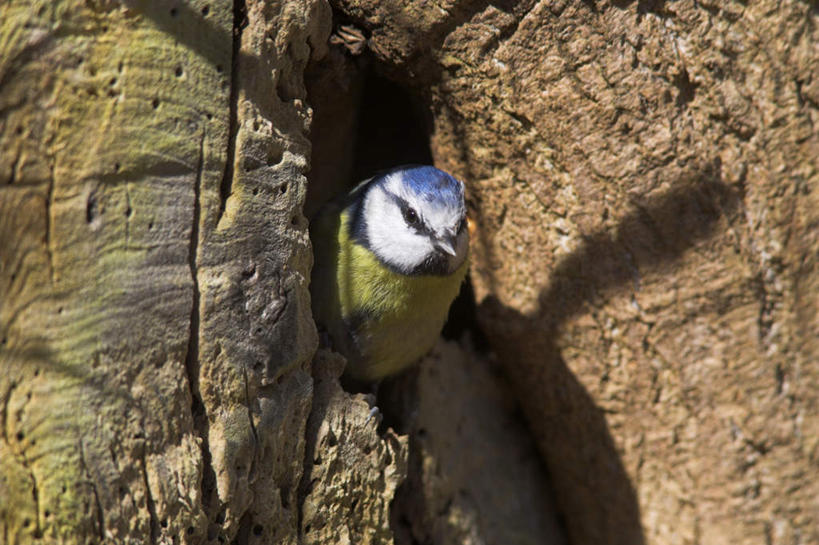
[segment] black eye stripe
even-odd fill
[[[434,238],[434,232],[426,223],[421,215],[403,198],[391,193],[387,193],[399,208],[405,221],[409,227],[414,229],[419,233],[425,234]],[[461,233],[467,226],[467,221],[465,217],[460,220],[455,233]],[[414,213],[415,217],[413,222],[408,219],[408,212]]]
[[[403,198],[388,192],[389,195],[397,205],[401,211],[404,218],[409,227],[413,228],[420,233],[431,235],[432,231],[425,223],[422,216]],[[408,221],[407,214],[411,210],[415,215],[415,221],[413,222]]]

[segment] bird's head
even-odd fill
[[[359,231],[367,246],[383,263],[400,273],[411,275],[450,275],[462,265],[467,256],[469,240],[467,226],[463,183],[450,175],[432,166],[403,166],[379,175],[373,179],[362,196]]]

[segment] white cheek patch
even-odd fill
[[[442,240],[447,240],[456,233],[461,221],[465,216],[465,209],[462,199],[459,206],[443,201],[426,200],[403,181],[400,172],[395,172],[387,176],[380,186],[373,187],[365,196],[363,215],[366,219],[365,227],[369,248],[385,263],[406,274],[410,274],[422,265],[429,263],[429,259],[434,256],[441,257],[441,252],[430,238],[430,234]],[[454,240],[455,256],[445,256],[448,272],[452,273],[461,266],[468,252],[468,234],[465,230]],[[419,232],[416,228],[408,226],[402,212],[400,201],[405,202],[417,212],[430,232]]]
[[[379,188],[375,188],[368,193],[364,206],[364,215],[366,219],[366,235],[371,249],[380,259],[402,271],[410,272],[423,262],[430,253],[436,251],[428,237],[418,233],[407,225],[399,207],[389,195]]]

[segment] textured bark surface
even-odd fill
[[[377,430],[380,418],[376,412],[371,413],[372,401],[362,394],[351,395],[343,391],[338,380],[344,370],[345,359],[337,354],[323,350],[318,353],[314,362],[314,375],[316,387],[316,400],[308,426],[308,440],[305,472],[300,491],[302,543],[312,545],[336,543],[352,543],[365,545],[393,543],[390,521],[390,504],[397,488],[405,480],[407,468],[407,437],[397,435],[390,429],[380,435]]]
[[[363,63],[327,49],[331,14],[325,1],[180,2],[6,1],[0,7],[0,539],[4,543],[281,543],[392,542],[462,543],[561,542],[544,473],[486,359],[445,344],[396,388],[411,391],[403,416],[410,439],[377,428],[365,400],[339,389],[340,360],[322,351],[310,369],[317,341],[306,288],[311,258],[303,207],[312,138],[317,141],[314,203],[347,183]],[[813,543],[819,541],[819,273],[819,135],[819,13],[814,2],[452,0],[434,5],[390,0],[335,0],[345,25],[357,25],[381,71],[417,93],[430,112],[435,163],[465,178],[475,221],[472,276],[480,320],[525,415],[573,545],[604,543]],[[312,117],[303,79],[309,60],[316,102],[338,108],[323,111],[322,134],[309,134]]]
[[[197,398],[198,368],[194,365],[198,324],[191,324],[192,312],[199,315],[198,256],[205,230],[198,227],[219,203],[219,185],[226,160],[231,64],[231,10],[212,7],[206,19],[195,6],[152,14],[106,2],[6,2],[2,7],[0,176],[3,180],[0,219],[3,294],[0,316],[2,331],[2,421],[0,506],[5,543],[26,543],[38,538],[72,542],[181,540],[199,543],[208,533],[208,513],[204,505],[203,474],[215,471],[203,458],[191,404]],[[206,36],[227,37],[227,41],[212,40],[202,53],[188,46]]]
[[[310,368],[317,341],[307,290],[311,257],[306,220],[301,213],[311,146],[307,136],[311,113],[305,101],[303,75],[308,59],[324,56],[330,29],[330,8],[323,2],[19,2],[0,5],[0,429],[0,543],[296,543],[300,539],[298,489],[305,461],[306,427],[314,396]],[[371,491],[382,504],[389,504],[391,491]],[[384,455],[365,461],[379,468]],[[353,429],[374,442],[371,431]],[[335,406],[354,405],[343,397]]]
[[[675,1],[450,1],[432,5],[394,0],[336,0],[333,5],[369,39],[369,49],[385,73],[422,93],[433,120],[432,148],[436,163],[467,180],[472,213],[478,224],[472,273],[482,323],[510,379],[553,480],[572,543],[813,543],[819,541],[819,373],[818,174],[819,140],[819,15],[815,3],[796,0],[747,2]]]
[[[397,543],[401,545],[417,543],[476,545],[482,544],[559,545],[566,543],[563,529],[558,521],[549,483],[533,441],[520,418],[516,403],[493,365],[465,342],[462,347],[453,342],[441,341],[410,375],[398,384],[400,395],[390,391],[392,400],[405,400],[403,420],[407,423],[410,440],[409,470],[406,484],[399,490],[392,514]]]

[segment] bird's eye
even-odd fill
[[[466,218],[462,218],[457,227],[457,231],[455,232],[461,233],[459,232],[463,231],[467,224],[467,222]]]
[[[413,226],[417,224],[418,218],[417,213],[413,209],[409,207],[405,207],[402,211],[404,219],[408,225]]]

